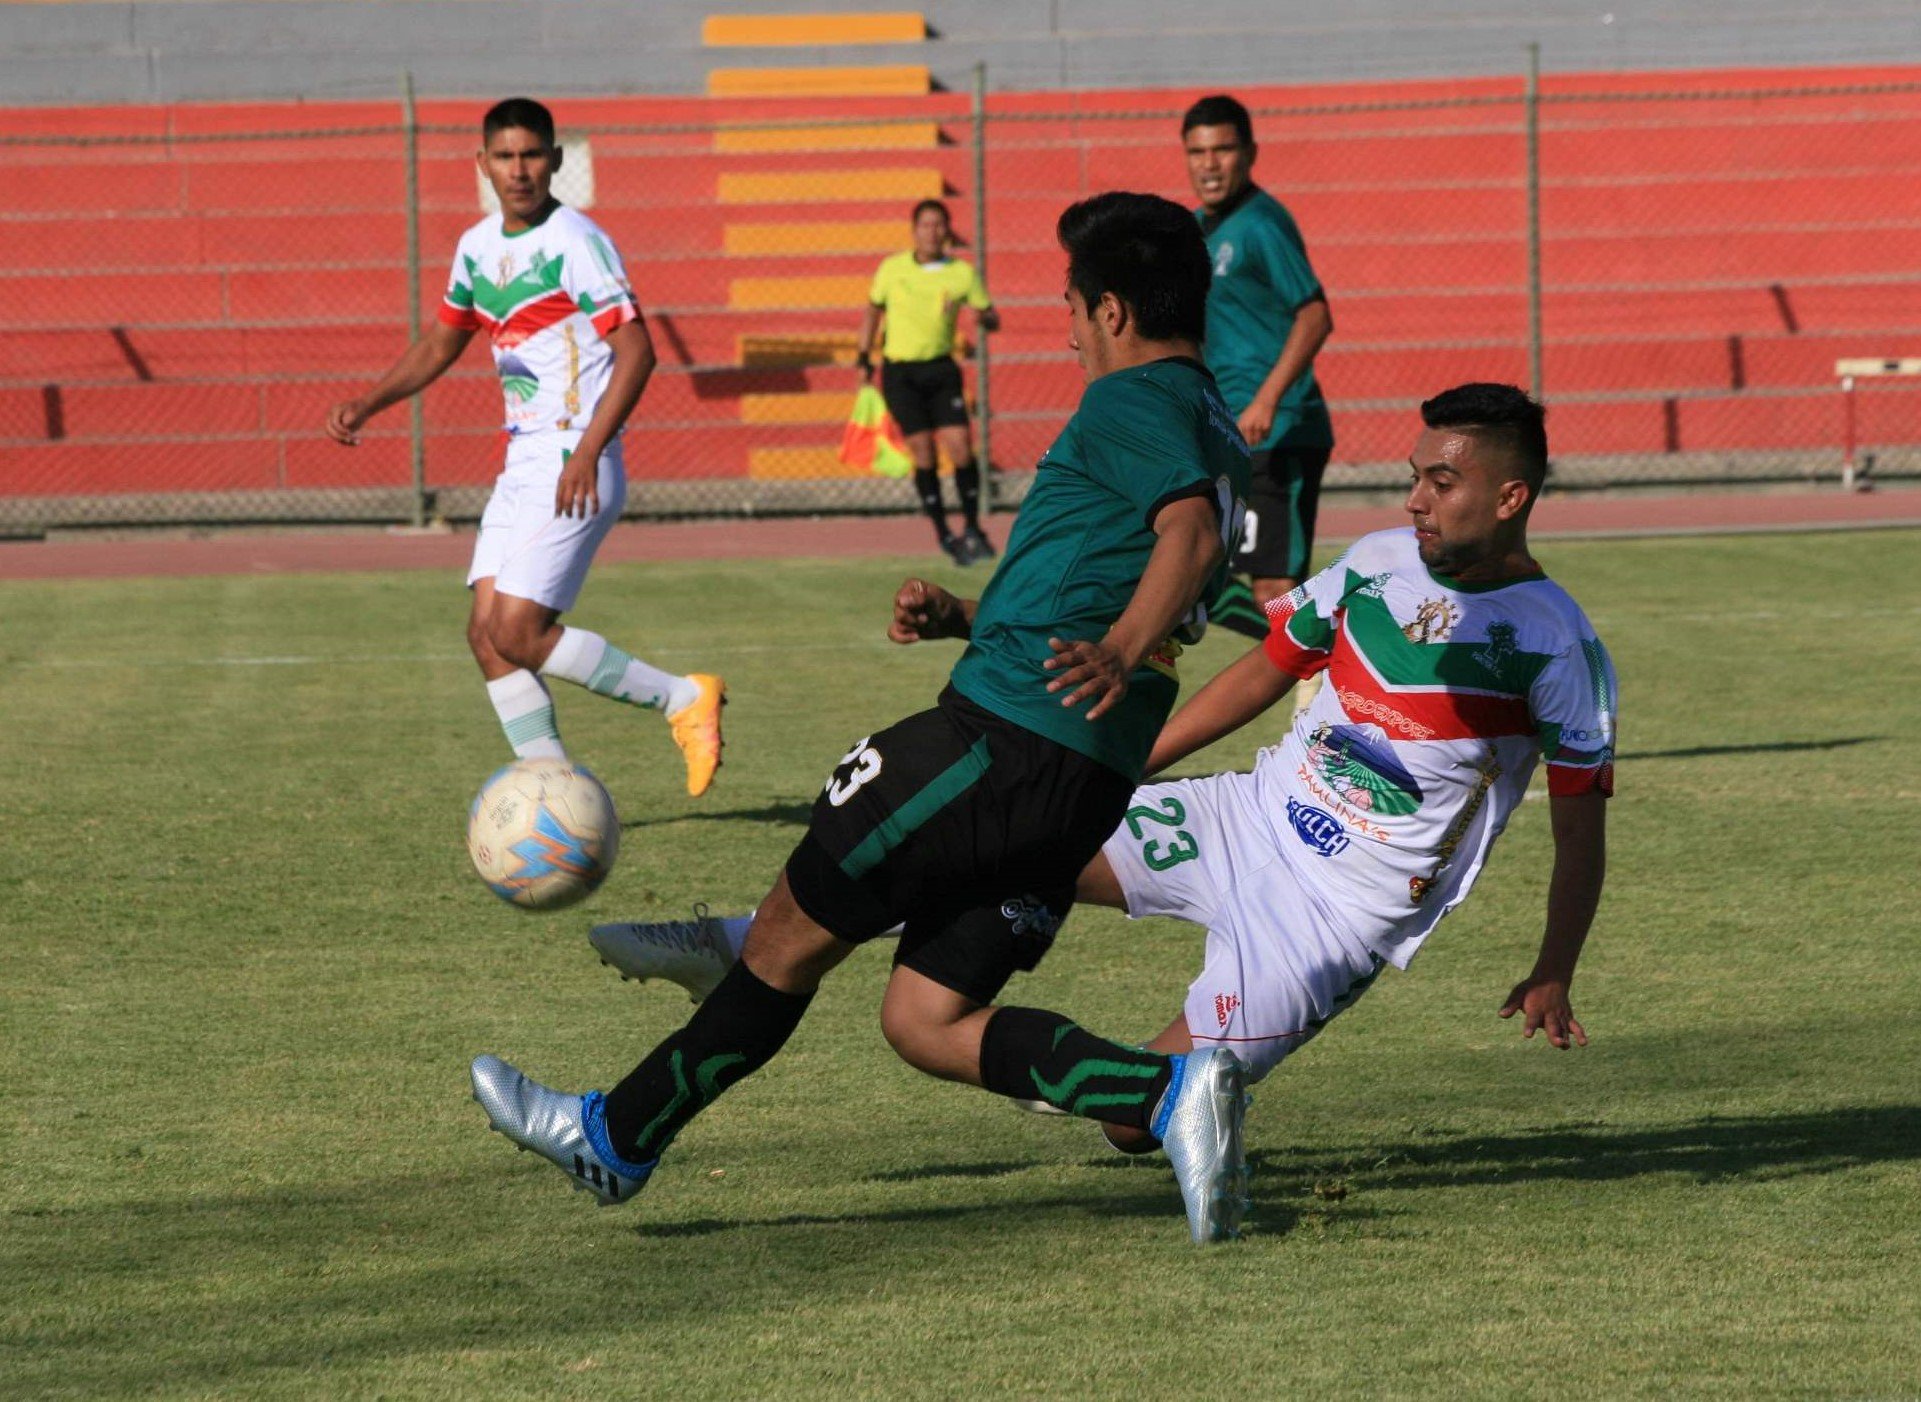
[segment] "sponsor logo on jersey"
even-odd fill
[[[1235,1011],[1241,1004],[1241,998],[1235,994],[1216,994],[1214,1001],[1218,1026],[1223,1029],[1227,1027]]]
[[[1487,642],[1471,654],[1476,662],[1496,677],[1502,676],[1517,647],[1517,629],[1513,623],[1505,621],[1494,621],[1487,626]]]
[[[1341,822],[1325,811],[1302,803],[1297,799],[1289,798],[1286,805],[1288,816],[1300,839],[1323,857],[1333,857],[1345,850],[1350,841]]]
[[[1427,599],[1420,604],[1413,620],[1402,626],[1403,635],[1412,643],[1421,644],[1446,641],[1461,618],[1460,609],[1445,599]]]
[[[501,356],[497,363],[497,370],[505,393],[517,403],[524,404],[534,398],[539,388],[539,380],[530,367],[518,357],[509,354]]]
[[[1391,572],[1384,571],[1370,576],[1354,591],[1357,595],[1378,600],[1383,598],[1386,586],[1392,577]]]
[[[1213,272],[1215,276],[1225,276],[1231,269],[1235,252],[1234,245],[1230,242],[1223,241],[1219,247],[1215,257]]]
[[[1411,877],[1408,883],[1411,904],[1418,905],[1422,903],[1434,884],[1433,878]]]
[[[1351,716],[1363,717],[1393,727],[1402,737],[1417,740],[1433,739],[1435,733],[1432,728],[1413,720],[1385,701],[1366,696],[1349,688],[1336,687],[1336,695],[1344,711]]]
[[[1392,816],[1408,815],[1420,807],[1426,797],[1418,781],[1400,762],[1391,745],[1377,727],[1322,724],[1313,731],[1308,744],[1309,759],[1329,787],[1347,803],[1364,812]]]

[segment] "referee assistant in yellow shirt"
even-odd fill
[[[977,329],[986,333],[998,329],[998,317],[975,267],[948,254],[953,239],[950,213],[942,201],[927,198],[912,211],[914,247],[884,260],[875,274],[859,340],[857,364],[864,376],[873,376],[872,354],[877,332],[885,328],[881,389],[889,411],[901,430],[913,462],[915,489],[944,551],[959,565],[995,555],[979,521],[980,471],[975,463],[960,367],[953,357],[958,314],[963,303],[974,310]],[[951,461],[963,519],[963,533],[956,537],[948,525],[937,475],[936,439]]]

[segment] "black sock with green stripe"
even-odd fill
[[[772,1060],[801,1021],[813,995],[788,994],[763,982],[742,962],[737,961],[684,1027],[667,1039],[605,1097],[605,1124],[614,1153],[631,1163],[644,1164],[655,1160],[683,1126],[731,1086]]]
[[[1098,1038],[1059,1014],[1029,1008],[1003,1007],[986,1023],[981,1048],[982,1085],[991,1092],[1019,1099],[1040,1099],[1073,1115],[1146,1129],[1173,1073],[1171,1057]]]
[[[1206,603],[1208,622],[1257,640],[1265,639],[1269,631],[1268,621],[1264,610],[1255,600],[1248,584],[1237,576],[1227,575],[1220,589]]]

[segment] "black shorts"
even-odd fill
[[[978,1003],[990,1003],[1015,971],[1036,968],[1073,901],[1076,879],[1121,821],[1134,787],[1120,772],[981,709],[948,687],[932,709],[909,717],[855,745],[834,769],[785,871],[794,900],[808,916],[841,940],[859,944],[904,923],[895,961]]]
[[[1299,581],[1308,577],[1321,482],[1332,452],[1331,447],[1277,448],[1253,453],[1250,464],[1251,485],[1241,547],[1233,560],[1234,571],[1256,578],[1289,578]]]
[[[951,356],[922,361],[883,361],[880,386],[888,411],[905,435],[946,427],[966,426],[968,419],[962,375],[959,365]]]

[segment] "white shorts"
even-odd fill
[[[1136,790],[1125,821],[1102,848],[1119,881],[1130,917],[1169,916],[1207,927],[1203,969],[1189,989],[1183,1013],[1196,1046],[1229,1045],[1249,1067],[1251,1080],[1263,1077],[1370,986],[1384,962],[1334,921],[1310,894],[1273,839],[1251,775],[1231,773],[1143,786]]]
[[[484,509],[467,584],[491,577],[499,593],[530,599],[562,613],[573,608],[598,545],[620,515],[625,502],[625,476],[618,439],[602,453],[598,466],[599,512],[590,518],[556,516],[554,498],[564,456],[579,440],[579,433],[549,432],[510,439],[505,466]]]

